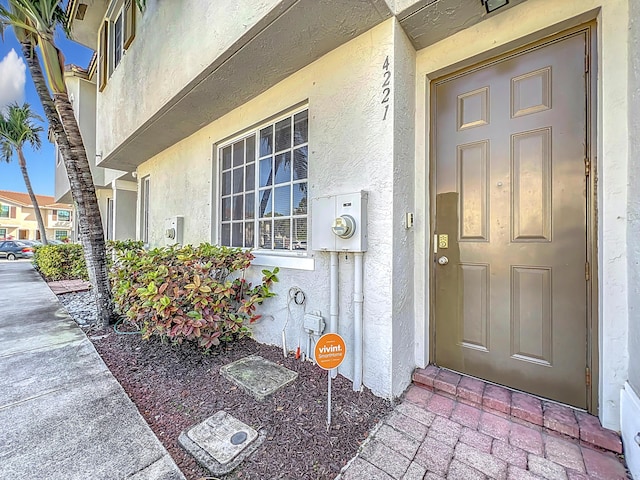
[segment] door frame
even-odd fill
[[[590,380],[586,389],[587,411],[598,416],[598,400],[600,376],[599,367],[598,270],[598,259],[597,174],[598,170],[597,155],[597,36],[595,20],[549,36],[545,35],[533,42],[529,39],[523,39],[524,44],[507,52],[488,56],[486,51],[481,57],[464,60],[463,65],[453,65],[447,68],[445,73],[428,79],[429,98],[426,110],[429,116],[429,125],[435,125],[435,87],[440,82],[471,73],[480,69],[559,41],[578,34],[584,34],[586,39],[585,44],[586,86],[586,127],[585,150],[590,166],[590,174],[587,181],[586,204],[586,224],[587,260],[589,264],[589,280],[585,282],[587,309],[586,327],[587,357],[585,361],[585,375],[589,372]],[[428,206],[425,211],[428,215],[428,254],[425,255],[429,288],[428,313],[429,329],[429,362],[434,363],[436,358],[435,305],[435,264],[434,243],[436,210],[435,187],[436,152],[435,145],[435,128],[430,128],[427,137],[429,145],[428,162]]]

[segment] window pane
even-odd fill
[[[222,221],[226,221],[231,220],[231,197],[227,197],[222,199]]]
[[[244,246],[249,248],[253,248],[254,246],[254,222],[247,222],[243,225],[245,225],[245,237]]]
[[[226,170],[231,168],[231,162],[232,146],[227,146],[229,147],[225,147],[222,151],[222,160],[223,170]]]
[[[273,240],[272,237],[272,227],[271,220],[266,221],[260,221],[259,243],[259,247],[265,249],[272,249]]]
[[[233,198],[233,220],[242,220],[243,218],[243,195],[235,195]]]
[[[307,214],[307,183],[302,183],[293,185],[293,215],[303,215]]]
[[[271,157],[260,161],[260,181],[259,186],[261,187],[271,185],[273,182],[272,161]]]
[[[291,148],[291,118],[287,118],[275,124],[275,152],[280,151],[286,149]]]
[[[231,224],[227,223],[222,225],[221,234],[221,244],[224,246],[230,246],[231,242],[230,240],[231,232],[230,234],[231,228]]]
[[[251,135],[253,136],[248,137],[245,139],[246,145],[245,150],[246,154],[245,159],[246,157],[246,163],[252,162],[255,161],[255,135]]]
[[[296,250],[307,250],[307,222],[306,218],[304,219],[293,219],[293,248]]]
[[[266,156],[271,154],[273,150],[272,148],[273,144],[273,128],[274,127],[270,126],[265,128],[260,131],[260,157]]]
[[[304,143],[308,142],[308,111],[304,111],[299,113],[294,116],[294,146]]]
[[[244,191],[244,168],[240,167],[233,170],[233,193],[239,193]]]
[[[283,249],[287,250],[290,249],[291,242],[290,225],[290,219],[283,220],[274,220],[274,232],[275,236],[274,241],[274,249]]]
[[[222,195],[227,195],[231,194],[231,171],[222,174]]]
[[[232,223],[232,247],[243,247],[243,223]]]
[[[246,184],[245,191],[253,191],[255,188],[255,163],[251,163],[251,164],[246,165],[246,169],[245,173],[246,179]]]
[[[274,193],[274,217],[287,216],[291,215],[291,203],[291,189],[289,185],[286,186],[275,188]]]
[[[244,140],[240,140],[240,141],[233,144],[233,166],[236,167],[244,163]]]
[[[291,182],[291,153],[288,151],[275,157],[275,183]]]
[[[272,189],[268,189],[260,191],[259,198],[260,203],[259,210],[259,214],[260,218],[272,216]]]
[[[306,179],[308,175],[308,150],[306,146],[301,148],[294,150],[294,164],[293,179],[296,180]]]
[[[252,219],[256,217],[254,217],[255,211],[255,193],[245,194],[245,209],[244,218],[247,219]]]

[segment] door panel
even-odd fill
[[[587,257],[587,210],[585,166],[586,146],[586,78],[584,64],[586,34],[582,32],[434,84],[434,180],[436,199],[436,235],[448,235],[448,248],[437,248],[436,260],[446,255],[448,264],[435,263],[435,358],[438,365],[580,407],[586,407],[585,371],[587,355],[587,283],[584,276]]]

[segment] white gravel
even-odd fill
[[[72,318],[82,327],[86,327],[90,325],[95,325],[97,321],[95,302],[91,291],[81,292],[69,293],[58,295],[58,299],[64,306]]]

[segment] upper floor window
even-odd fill
[[[0,208],[0,218],[9,218],[10,216],[10,206],[6,205],[1,205]]]
[[[107,15],[98,33],[99,42],[98,49],[99,89],[101,92],[106,86],[108,78],[121,62],[125,51],[129,48],[135,36],[136,24],[136,12],[137,6],[133,0],[124,0],[118,7],[118,2],[113,3],[117,6],[109,10]]]
[[[67,210],[57,210],[57,217],[58,221],[70,221],[71,219],[71,212]]]
[[[123,11],[121,10],[116,19],[112,24],[113,30],[113,45],[112,49],[113,53],[112,68],[115,69],[118,65],[122,57],[123,47]]]
[[[220,219],[220,244],[227,246],[254,248],[277,251],[307,250],[308,202],[308,111],[304,110],[262,127],[238,140],[219,148],[218,153],[221,174],[220,193],[221,214]]]

